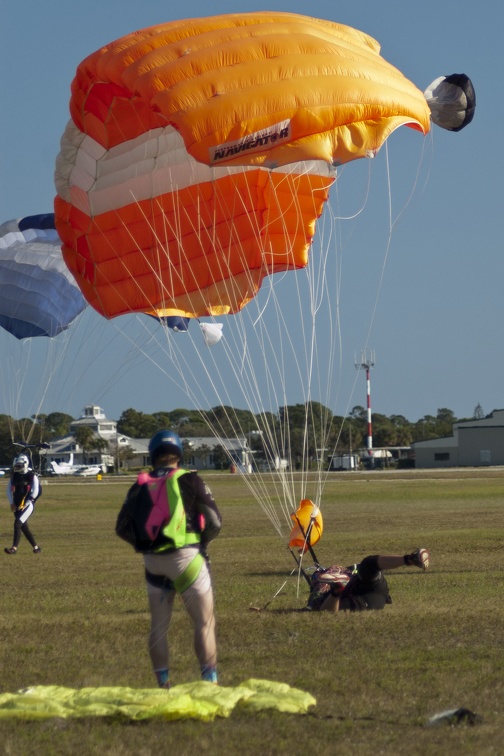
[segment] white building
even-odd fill
[[[45,455],[46,463],[46,468],[50,468],[50,463],[78,465],[99,465],[104,472],[114,467],[114,458],[117,454],[117,448],[128,445],[130,440],[117,432],[117,422],[107,419],[103,409],[96,405],[87,405],[84,409],[81,417],[70,424],[70,430],[69,434],[51,442],[50,447]],[[96,437],[107,442],[108,447],[101,450],[90,450],[86,453],[77,442],[75,436],[76,429],[83,426],[91,429]]]
[[[51,463],[79,465],[99,465],[103,471],[126,470],[151,466],[148,448],[150,438],[135,439],[117,432],[117,422],[107,418],[103,409],[96,405],[87,405],[79,419],[73,421],[70,426],[70,432],[67,436],[54,440],[45,454],[46,469],[50,469]],[[252,454],[245,437],[232,439],[209,437],[182,438],[185,465],[194,469],[215,469],[221,463],[234,465],[239,472],[252,472]],[[96,437],[107,442],[107,448],[101,451],[91,449],[86,454],[76,441],[75,434],[76,429],[83,426],[91,428]]]
[[[415,468],[424,468],[464,466],[472,467],[496,465],[504,465],[504,410],[494,410],[490,415],[482,419],[476,419],[454,423],[452,436],[417,442],[412,445],[415,455]]]

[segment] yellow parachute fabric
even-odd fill
[[[290,548],[301,548],[305,553],[308,549],[308,543],[313,546],[319,541],[323,531],[323,520],[321,511],[310,499],[303,499],[295,513],[291,513],[291,518],[294,524],[290,534],[289,545]]]
[[[124,687],[106,687],[75,689],[58,686],[37,686],[20,691],[14,694],[6,693],[0,694],[0,719],[15,718],[23,720],[36,720],[52,718],[121,717],[136,720],[156,718],[165,720],[194,719],[211,722],[216,717],[229,717],[233,710],[238,707],[250,712],[272,709],[285,713],[304,714],[317,702],[312,695],[283,683],[265,680],[251,679],[236,687],[224,687],[205,682],[190,683],[177,686],[169,690],[155,689],[136,689]]]
[[[108,318],[129,312],[155,312],[157,316],[197,317],[238,312],[257,294],[265,275],[306,267],[315,228],[336,175],[335,167],[361,157],[372,157],[395,129],[404,124],[427,134],[430,128],[430,111],[422,91],[379,55],[379,43],[360,31],[336,23],[291,13],[257,12],[175,21],[132,33],[109,44],[87,57],[78,67],[72,86],[71,119],[63,135],[56,167],[56,223],[66,262],[88,302]]]

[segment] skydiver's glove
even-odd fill
[[[15,513],[16,512],[16,508],[15,504],[11,504],[10,506],[11,512]]]
[[[341,598],[341,596],[347,585],[340,582],[336,582],[332,584],[331,583],[331,587],[330,591],[331,595],[337,598]]]
[[[209,555],[206,549],[206,547],[201,547],[200,550],[200,552],[202,556],[205,560],[208,566],[212,565],[211,564],[210,556]]]

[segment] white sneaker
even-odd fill
[[[428,550],[424,548],[418,548],[412,552],[411,557],[411,563],[421,569],[425,572],[429,568],[430,558],[430,554]]]

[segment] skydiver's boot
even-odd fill
[[[165,669],[154,670],[158,684],[159,688],[166,689],[171,689],[171,684],[169,678],[169,673],[168,669],[164,668]]]
[[[201,680],[213,683],[217,685],[218,684],[217,671],[216,667],[211,665],[201,665]]]
[[[425,572],[429,568],[430,558],[430,554],[428,550],[424,548],[417,548],[410,554],[404,556],[405,564],[409,566],[415,566],[421,569]]]

